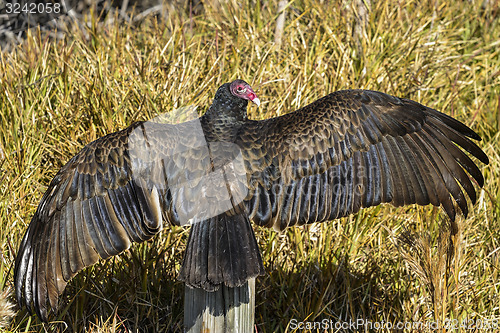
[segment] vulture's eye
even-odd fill
[[[246,90],[247,89],[242,86],[238,86],[236,90],[237,90],[238,93],[242,93],[246,91]]]

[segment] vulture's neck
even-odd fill
[[[228,103],[218,103],[214,102],[202,118],[202,123],[206,134],[209,134],[212,140],[233,142],[240,128],[244,125],[247,120],[247,115],[246,111],[248,102],[247,101]]]

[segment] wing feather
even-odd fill
[[[457,205],[465,216],[469,213],[464,191],[474,204],[476,197],[476,192],[470,180],[470,175],[482,187],[484,179],[478,167],[463,150],[487,165],[488,157],[471,139],[480,140],[479,136],[464,124],[444,114],[415,102],[372,91],[358,90],[345,90],[328,95],[297,111],[275,118],[259,121],[251,121],[242,129],[237,142],[242,151],[250,190],[246,200],[250,218],[257,224],[282,230],[288,226],[329,220],[349,215],[364,207],[387,203],[397,206],[413,204],[442,206],[451,220],[455,219]],[[274,170],[272,177],[265,177],[270,170]],[[254,191],[251,184],[260,184]],[[255,133],[261,133],[257,139]]]
[[[169,154],[159,148],[160,142],[163,147],[174,146],[175,134],[168,138],[163,132],[176,129],[165,125],[149,125],[149,140],[139,138],[138,144],[147,144],[150,149],[155,150],[155,154],[141,148],[134,150],[130,149],[131,136],[135,129],[143,130],[143,123],[137,123],[124,130],[108,135],[93,142],[86,146],[65,165],[53,179],[44,195],[23,239],[16,259],[15,278],[17,299],[20,304],[26,304],[30,311],[34,310],[43,320],[47,320],[48,306],[55,310],[57,306],[57,297],[64,289],[68,281],[83,268],[96,263],[98,259],[113,256],[127,249],[131,243],[147,240],[156,234],[162,228],[162,215],[169,215],[169,222],[177,222],[173,212],[163,212],[173,207],[167,197],[166,176],[163,172],[163,159]],[[163,131],[157,135],[151,135],[152,130]]]

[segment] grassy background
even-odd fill
[[[437,208],[415,206],[397,209],[387,206],[367,209],[352,217],[277,233],[266,229],[256,230],[268,275],[257,278],[256,325],[257,332],[291,331],[290,319],[347,321],[361,318],[375,322],[469,320],[500,321],[499,187],[500,65],[500,24],[498,2],[482,7],[482,1],[374,1],[364,39],[353,38],[354,12],[337,1],[296,0],[289,6],[281,48],[273,45],[277,11],[276,3],[259,0],[243,0],[205,6],[205,13],[196,17],[177,10],[164,11],[162,19],[149,17],[128,24],[116,16],[99,21],[96,13],[86,16],[84,25],[73,24],[64,40],[54,41],[31,30],[24,43],[10,53],[0,53],[0,291],[12,288],[13,263],[19,242],[48,184],[59,168],[87,143],[103,135],[182,106],[199,105],[202,113],[209,104],[218,86],[239,77],[251,83],[262,102],[261,108],[249,107],[250,118],[259,119],[280,115],[305,105],[334,90],[350,88],[372,89],[410,98],[454,116],[476,130],[484,139],[480,144],[492,161],[483,168],[486,184],[467,219],[459,218],[459,234],[450,236],[444,214]],[[182,331],[183,285],[176,280],[189,230],[181,228],[168,228],[150,242],[136,245],[119,257],[101,262],[78,275],[68,286],[62,298],[60,313],[48,326],[21,310],[4,330],[16,332],[73,331],[102,332]]]

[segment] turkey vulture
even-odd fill
[[[361,208],[387,203],[397,206],[412,204],[441,206],[453,222],[457,206],[465,216],[469,210],[464,191],[473,203],[477,200],[471,177],[482,187],[484,180],[479,168],[463,150],[488,165],[488,157],[471,139],[482,140],[475,132],[462,123],[442,113],[413,101],[369,90],[347,90],[334,92],[296,111],[274,118],[258,121],[247,119],[248,102],[261,103],[250,86],[240,79],[223,85],[216,92],[213,103],[202,117],[179,124],[138,122],[123,130],[107,135],[87,145],[60,170],[51,182],[38,207],[19,248],[15,265],[15,281],[17,300],[46,321],[49,308],[56,309],[58,298],[69,280],[85,267],[124,251],[133,243],[150,239],[166,225],[192,224],[182,267],[179,276],[187,285],[211,291],[223,284],[233,288],[265,272],[251,223],[281,230],[291,226],[336,219],[358,212]]]

